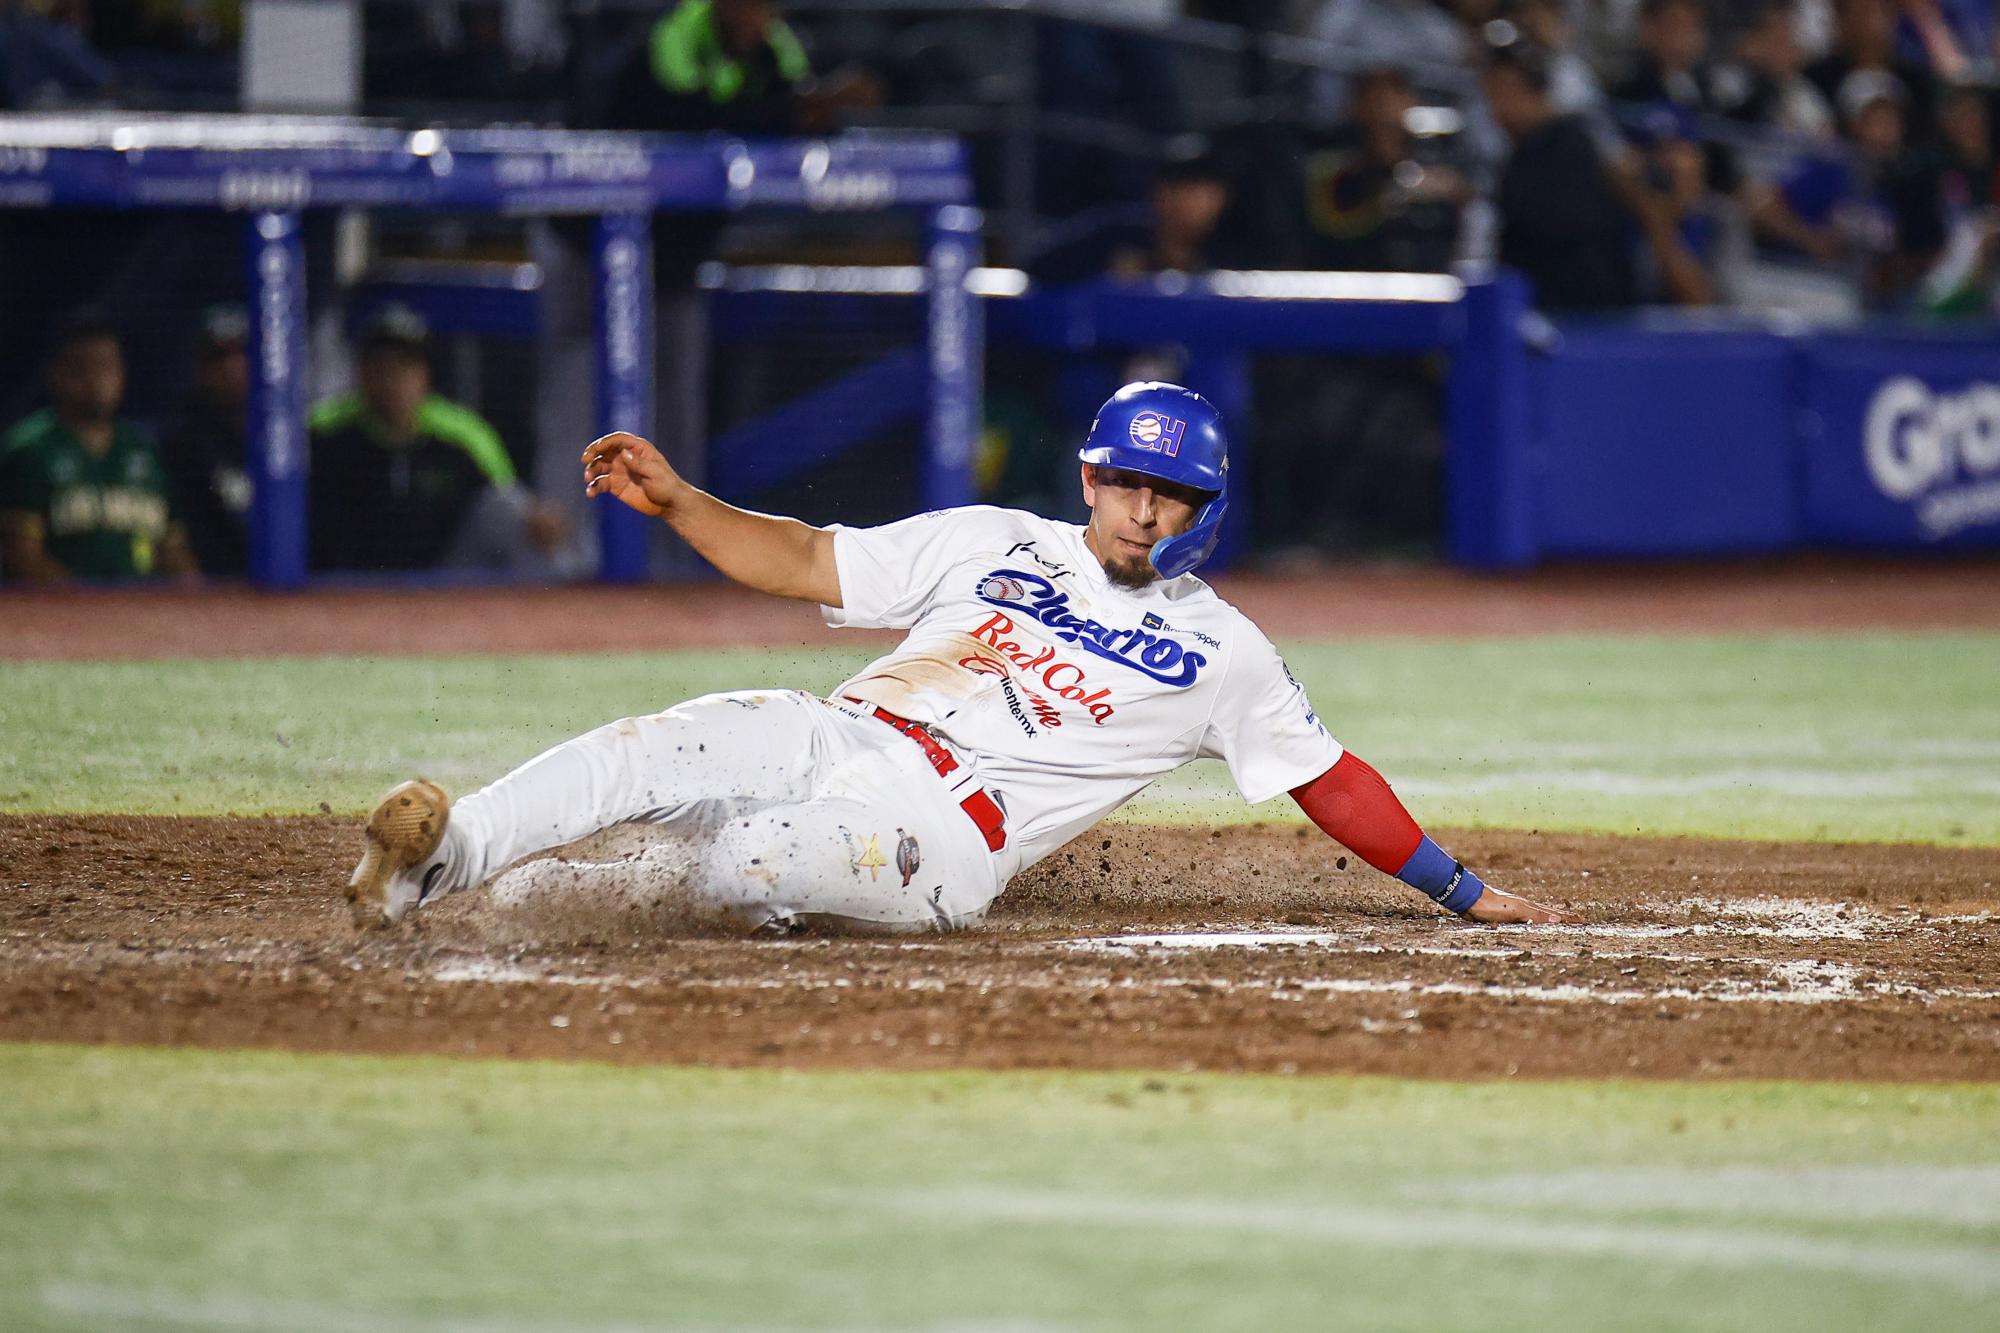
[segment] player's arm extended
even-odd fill
[[[843,606],[835,559],[833,534],[800,521],[736,508],[697,488],[680,476],[649,441],[625,432],[614,432],[591,443],[582,454],[587,495],[611,495],[641,513],[662,518],[701,556],[734,581],[765,593],[837,607]]]
[[[1344,753],[1337,763],[1318,778],[1292,790],[1291,795],[1318,827],[1377,869],[1415,887],[1448,909],[1474,920],[1489,923],[1553,923],[1571,920],[1566,914],[1483,884],[1478,876],[1448,855],[1422,831],[1378,772],[1351,753]]]

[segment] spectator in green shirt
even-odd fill
[[[658,17],[622,64],[599,118],[613,128],[693,132],[718,131],[750,137],[829,133],[841,110],[880,105],[881,81],[855,71],[815,80],[805,48],[781,15],[778,0],[686,0]]]
[[[312,568],[343,571],[420,570],[449,566],[484,566],[532,576],[552,572],[540,566],[562,546],[566,524],[522,486],[498,433],[477,413],[433,391],[427,326],[406,306],[388,305],[374,316],[363,335],[358,389],[316,404],[309,415],[311,443],[309,538]]]
[[[59,327],[44,375],[50,406],[25,418],[0,438],[0,571],[9,581],[43,583],[141,578],[161,574],[192,578],[199,572],[184,533],[173,517],[165,471],[150,439],[130,423],[118,419],[126,382],[122,344],[116,329],[101,315],[80,311]]]

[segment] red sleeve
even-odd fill
[[[1290,794],[1320,829],[1382,872],[1393,875],[1405,865],[1424,838],[1421,830],[1377,770],[1348,751],[1333,767],[1319,777],[1292,790]]]

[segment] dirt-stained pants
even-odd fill
[[[917,743],[859,709],[792,690],[715,693],[653,715],[623,719],[556,746],[479,791],[454,802],[426,900],[480,884],[517,859],[625,822],[665,824],[698,840],[692,895],[756,928],[802,923],[878,932],[958,929],[978,923],[1002,885],[984,837],[956,802],[965,795],[940,778]]]

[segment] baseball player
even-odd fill
[[[1251,804],[1288,792],[1318,826],[1369,863],[1471,920],[1500,923],[1564,921],[1562,913],[1488,886],[1423,834],[1377,772],[1334,740],[1264,634],[1191,573],[1214,550],[1226,501],[1228,456],[1222,422],[1209,401],[1176,384],[1128,384],[1103,405],[1078,456],[1090,521],[1081,527],[993,506],[937,511],[876,528],[824,527],[733,508],[684,481],[649,442],[621,431],[594,441],[583,453],[586,490],[662,519],[723,573],[752,589],[820,604],[828,625],[907,630],[902,644],[823,697],[785,687],[708,695],[648,716],[623,719],[557,746],[455,805],[430,781],[403,782],[374,809],[348,890],[357,924],[393,924],[414,908],[483,882],[516,859],[627,821],[661,824],[686,836],[696,848],[689,892],[754,929],[945,930],[976,926],[1013,876],[1055,851],[1163,775],[1198,757],[1221,758]]]

